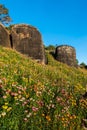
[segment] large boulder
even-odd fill
[[[77,67],[76,62],[76,52],[74,47],[66,45],[60,45],[62,46],[58,46],[56,49],[55,54],[56,61],[57,60],[70,66],[72,66]]]
[[[15,49],[19,52],[33,58],[34,59],[35,59],[41,62],[45,63],[45,54],[44,47],[42,41],[41,35],[40,33],[36,28],[29,25],[23,24],[16,24],[18,25],[14,25],[12,28],[12,32],[10,36],[11,42],[11,46],[12,44],[13,49]]]
[[[0,24],[0,45],[4,46],[5,47],[10,47],[10,40],[9,33],[8,32],[2,24]]]

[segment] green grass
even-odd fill
[[[78,69],[74,68],[72,68],[66,65],[56,61],[49,53],[47,53],[48,61],[48,65],[44,65],[36,63],[37,62],[13,50],[5,48],[0,47],[0,130],[82,130],[82,119],[86,117],[87,111],[86,109],[87,105],[87,100],[83,99],[82,100],[82,95],[85,93],[87,84],[87,71],[79,68]]]

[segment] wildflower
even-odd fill
[[[28,110],[23,111],[26,113],[28,113]]]
[[[0,83],[0,87],[2,90],[2,85]]]
[[[1,116],[2,114],[3,118],[6,114],[6,112],[2,112]]]
[[[26,94],[26,98],[29,98],[29,94]]]
[[[42,116],[44,117],[45,115],[43,112]]]
[[[8,105],[8,102],[6,102],[5,105]]]
[[[20,100],[20,101],[24,101],[25,99],[23,96]]]
[[[70,117],[71,121],[73,117],[71,115]]]
[[[13,107],[9,107],[7,110],[8,113],[12,108]]]
[[[51,120],[50,116],[46,116],[46,118],[48,121],[52,121]]]
[[[62,89],[61,92],[63,94],[65,94],[65,89]]]
[[[43,101],[39,101],[37,102],[40,107],[44,105]]]
[[[17,105],[19,105],[18,101],[16,104]]]
[[[77,118],[76,115],[73,115],[73,118],[76,119]]]
[[[56,98],[56,99],[58,103],[60,103],[62,99],[59,97]]]
[[[63,126],[64,128],[68,125],[64,123]]]
[[[5,95],[2,97],[5,99],[8,97]]]
[[[23,106],[27,105],[27,101],[26,101],[21,105]]]
[[[32,109],[32,111],[36,112],[37,110],[38,112],[38,108],[33,106]]]
[[[15,100],[18,99],[16,95],[14,98]]]
[[[24,121],[27,122],[28,121],[27,118],[24,118]]]
[[[13,92],[11,92],[11,96],[16,96],[17,94]]]
[[[34,115],[36,115],[36,112],[34,112]]]
[[[9,107],[5,105],[2,106],[3,109],[7,109]]]
[[[62,119],[63,122],[65,120],[63,116]]]
[[[72,106],[75,106],[76,104],[76,100],[72,100]]]
[[[6,94],[11,94],[11,90],[9,88],[6,92]]]
[[[25,117],[29,118],[32,114],[33,113],[30,113]]]
[[[19,90],[18,93],[19,94],[23,93]]]
[[[51,104],[51,107],[54,108],[55,107],[54,104]]]

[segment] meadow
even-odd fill
[[[0,130],[84,130],[82,122],[83,119],[87,118],[87,99],[84,99],[82,95],[86,92],[87,82],[87,70],[79,68],[70,67],[57,61],[48,53],[46,55],[48,58],[48,65],[43,65],[19,53],[14,50],[6,48],[0,47]]]

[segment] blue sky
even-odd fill
[[[32,25],[38,28],[42,35],[42,39],[44,44],[47,45],[51,44],[56,45],[66,44],[75,47],[76,51],[77,58],[79,61],[79,63],[84,62],[87,64],[87,0],[1,0],[0,3],[5,5],[9,10],[9,14],[13,21],[12,24],[20,23],[24,23]]]

